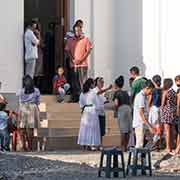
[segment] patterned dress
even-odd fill
[[[22,128],[37,128],[39,127],[40,119],[38,106],[40,103],[40,94],[39,89],[35,88],[34,92],[30,94],[25,94],[24,89],[21,89],[17,94],[17,95],[19,98],[19,109],[20,119],[20,123],[19,127]]]
[[[166,101],[164,106],[161,111],[161,122],[163,123],[170,124],[174,124],[175,122],[176,115],[177,103],[177,96],[176,92],[172,89],[169,89],[167,93]]]

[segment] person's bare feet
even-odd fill
[[[170,154],[172,151],[171,149],[167,148],[164,150],[165,152]]]

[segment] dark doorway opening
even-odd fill
[[[24,21],[25,25],[33,19],[37,21],[40,26],[41,35],[42,43],[41,49],[42,51],[39,57],[43,54],[42,62],[43,60],[43,71],[42,75],[36,75],[35,79],[35,83],[36,85],[40,90],[42,94],[52,94],[52,79],[55,73],[56,67],[59,65],[63,65],[64,43],[64,32],[67,27],[67,22],[64,22],[64,20],[67,21],[67,0],[24,0]]]

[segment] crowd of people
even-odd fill
[[[104,81],[102,77],[99,77],[94,80],[90,78],[85,82],[80,97],[80,106],[82,110],[82,115],[79,133],[78,142],[84,149],[93,150],[102,149],[102,136],[106,134],[105,113],[106,109],[112,109],[118,125],[121,136],[121,140],[120,147],[125,151],[130,147],[145,147],[153,149],[159,149],[164,147],[166,152],[171,153],[174,148],[174,154],[180,153],[180,93],[179,89],[180,85],[180,75],[175,77],[175,83],[178,88],[177,93],[173,88],[173,80],[170,78],[164,79],[161,87],[161,79],[160,75],[156,75],[149,79],[140,76],[140,71],[138,67],[135,66],[130,69],[130,77],[129,84],[131,91],[129,92],[124,89],[124,77],[120,76],[114,81],[114,85],[110,85],[108,88],[104,89]],[[109,99],[106,99],[104,94],[107,91],[113,92],[113,98]]]
[[[114,117],[116,118],[120,134],[120,147],[126,152],[130,146],[138,147],[159,148],[165,138],[165,149],[169,154],[175,147],[175,154],[180,153],[180,75],[175,77],[175,82],[178,89],[176,93],[173,87],[173,80],[169,78],[162,81],[160,75],[153,76],[151,80],[141,76],[139,68],[135,66],[130,69],[129,87],[130,91],[126,91],[124,88],[125,81],[124,76],[120,76],[111,84],[106,88],[104,87],[105,83],[103,77],[98,77],[94,79],[88,77],[88,59],[93,47],[90,41],[83,32],[83,20],[77,20],[73,26],[73,30],[65,35],[65,62],[64,66],[58,66],[55,74],[51,81],[53,88],[53,94],[57,95],[58,102],[63,103],[65,95],[70,94],[72,98],[70,102],[79,102],[81,110],[81,120],[78,138],[78,144],[82,146],[84,150],[97,150],[103,148],[103,137],[106,133],[106,109],[110,109],[114,111]],[[39,127],[40,119],[38,104],[40,104],[40,90],[35,86],[36,76],[36,70],[40,75],[42,72],[42,59],[37,60],[40,56],[43,45],[41,38],[41,34],[36,22],[32,21],[27,28],[24,36],[25,46],[25,75],[23,79],[23,88],[16,93],[19,100],[19,109],[18,113],[7,110],[6,107],[8,101],[0,94],[0,135],[1,151],[9,150],[10,138],[10,133],[19,128],[23,151],[33,150],[33,130]],[[67,69],[66,63],[69,64]]]

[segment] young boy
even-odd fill
[[[133,121],[133,128],[135,129],[136,141],[136,148],[140,148],[144,147],[145,132],[148,128],[152,134],[153,133],[155,132],[152,126],[148,121],[148,110],[147,97],[151,94],[154,87],[154,86],[151,80],[147,80],[144,85],[143,89],[136,95],[134,102],[134,106]]]
[[[9,138],[8,127],[8,114],[5,112],[6,104],[2,102],[0,102],[0,147],[1,145],[0,149],[1,151],[5,151],[6,150]]]
[[[61,102],[64,100],[64,97],[69,90],[70,89],[70,85],[67,82],[64,75],[64,71],[63,67],[59,66],[57,68],[57,75],[54,76],[53,81],[53,90],[54,94],[58,94],[58,101]]]
[[[145,82],[146,82],[145,78],[141,77],[140,75],[140,71],[138,67],[135,66],[130,69],[130,73],[131,77],[133,80],[131,87],[131,101],[133,105],[134,101],[134,100],[137,94],[141,91],[143,87]]]

